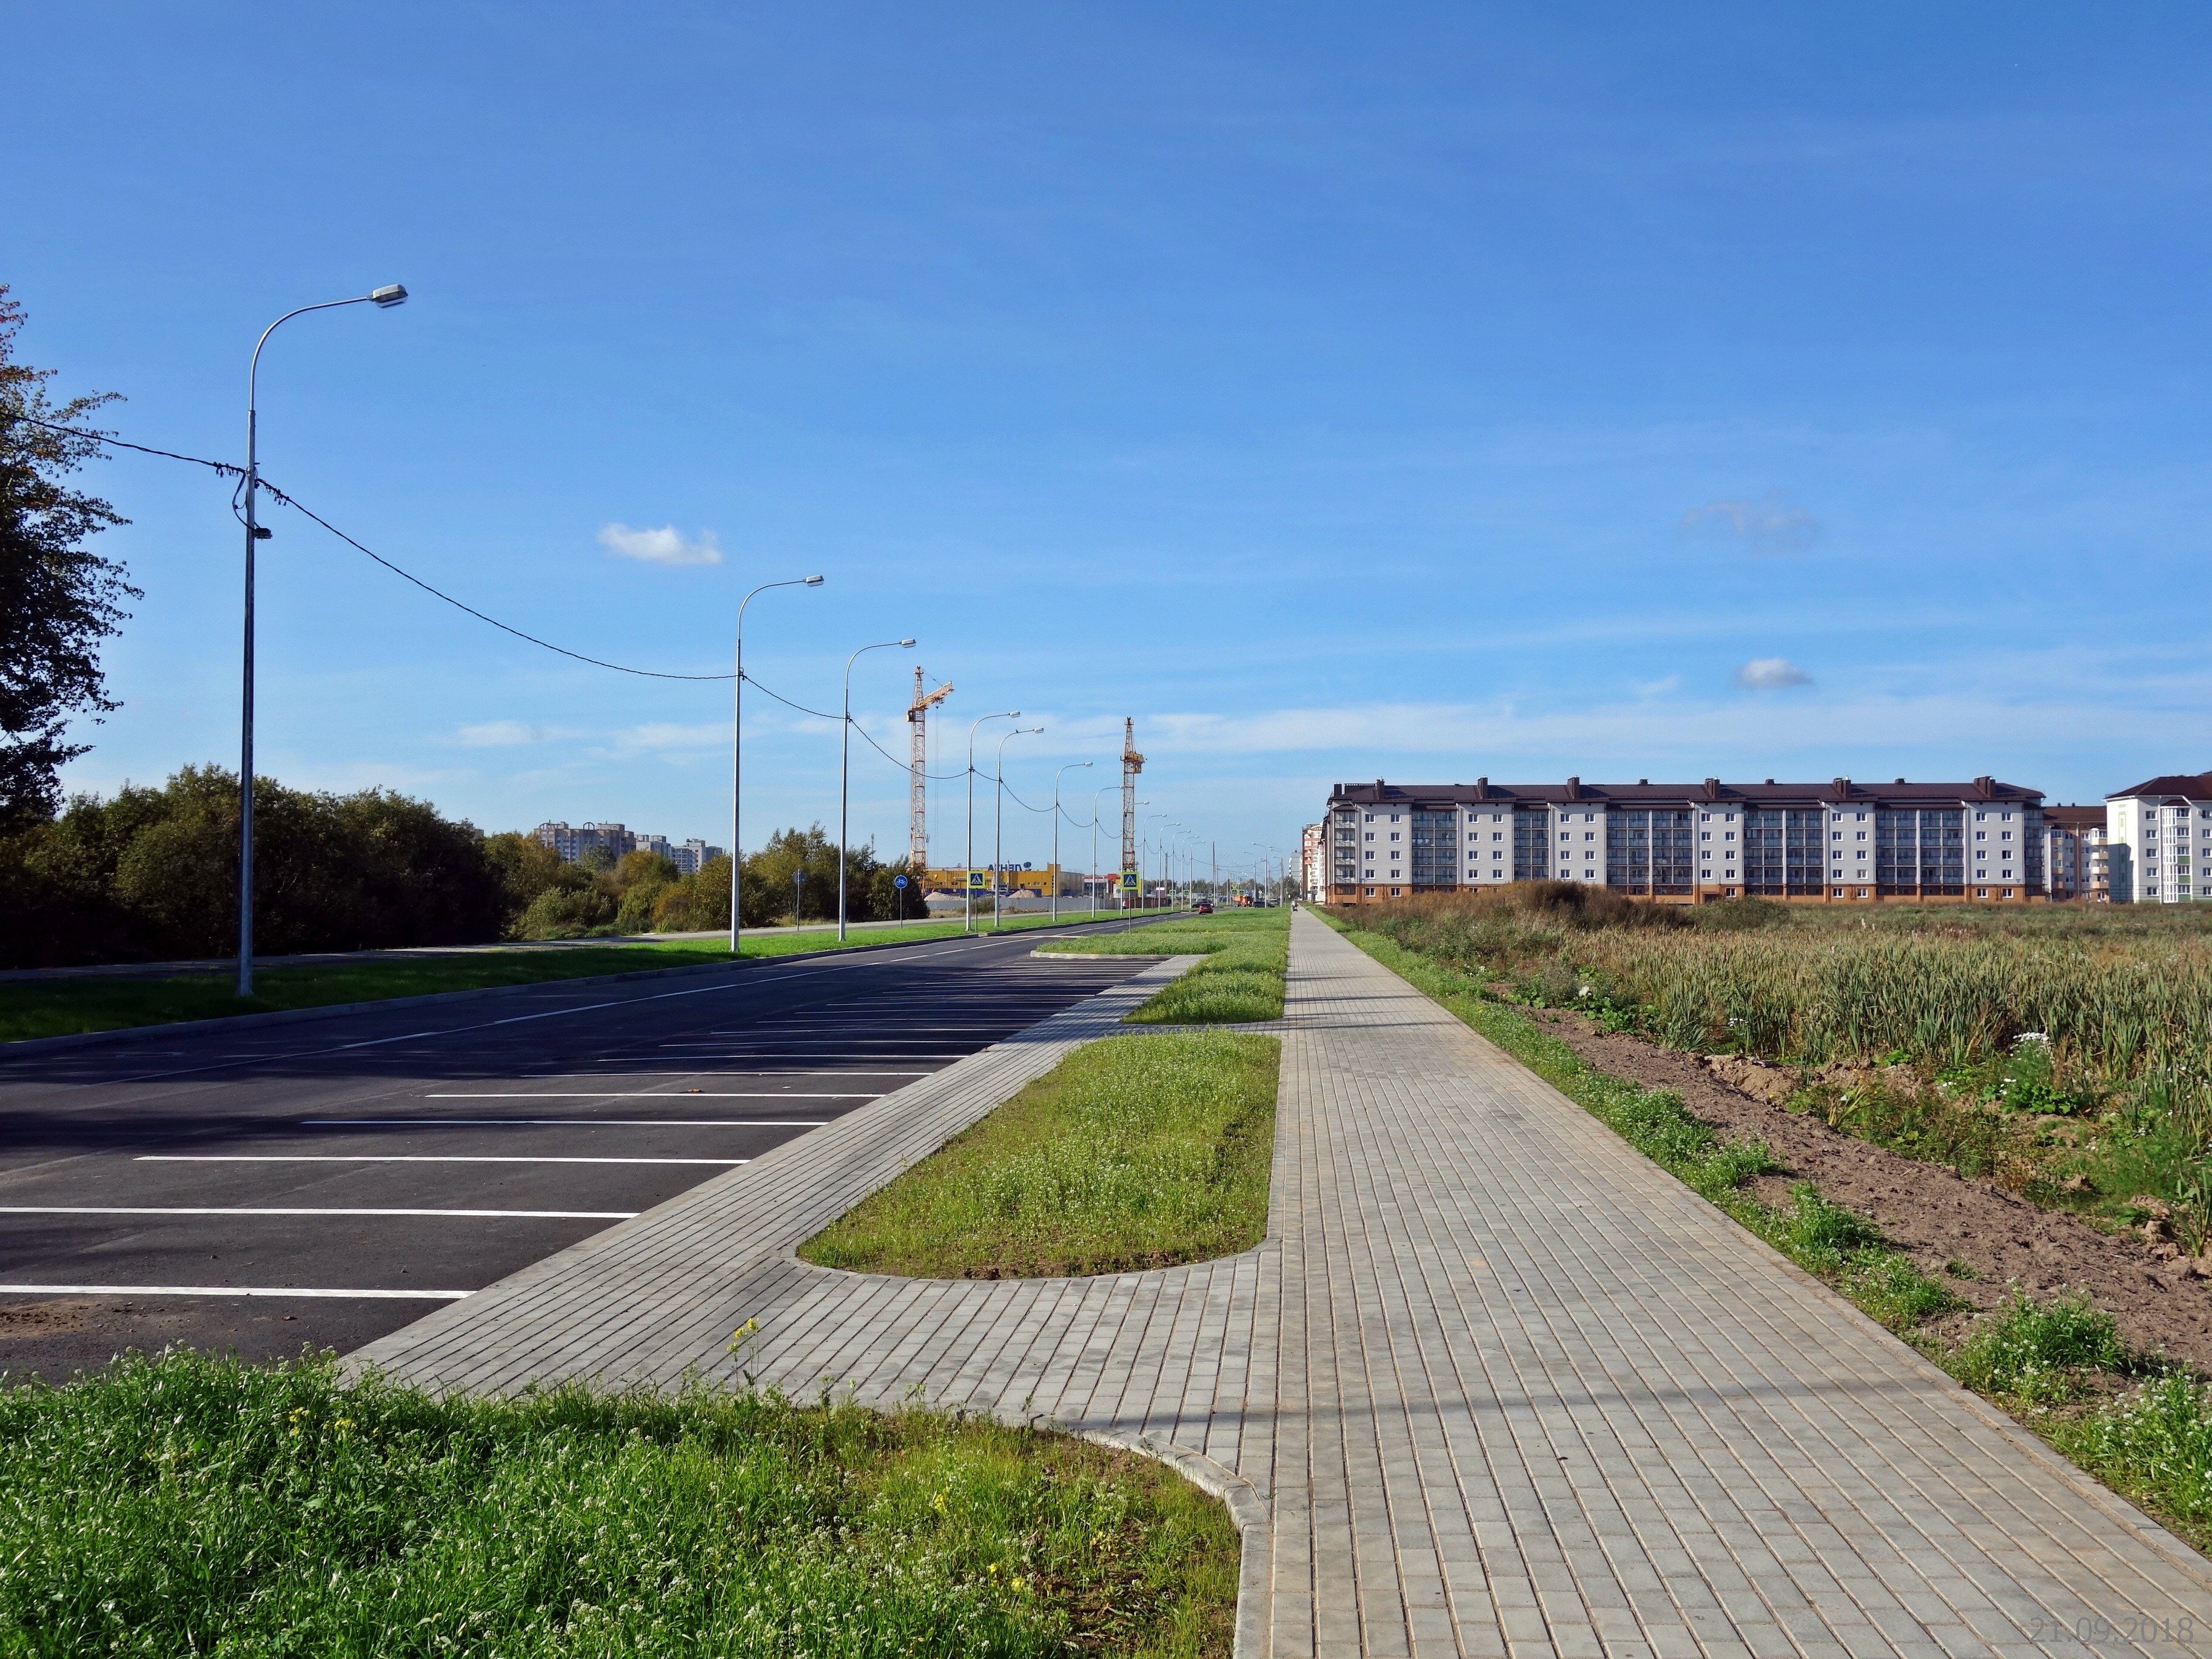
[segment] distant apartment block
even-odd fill
[[[2110,894],[2112,902],[2186,902],[2212,898],[2212,884],[2203,872],[2212,865],[2212,773],[2161,775],[2107,797],[2106,809]]]
[[[2047,889],[2052,901],[2109,902],[2111,897],[2107,823],[2108,809],[2102,805],[2045,805],[2042,814]]]
[[[1328,802],[1328,902],[1362,902],[1534,879],[1581,881],[1638,897],[1686,903],[1748,896],[1844,904],[1893,900],[2021,902],[2047,898],[2040,793],[1981,776],[1969,782],[1812,783],[1585,784],[1575,776],[1558,784],[1358,785],[1337,785]]]
[[[1329,874],[1328,862],[1328,826],[1326,823],[1318,823],[1303,827],[1301,834],[1300,884],[1302,895],[1309,900],[1325,902],[1328,893]]]
[[[580,862],[596,850],[603,850],[611,863],[634,851],[650,851],[672,861],[681,873],[693,874],[708,860],[724,855],[724,850],[696,838],[679,844],[657,834],[629,831],[620,823],[586,823],[574,828],[564,822],[548,821],[532,832],[533,838],[553,849],[563,862]]]

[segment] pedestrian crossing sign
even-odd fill
[[[1133,869],[1124,869],[1121,873],[1120,890],[1134,893],[1139,890],[1139,872]]]
[[[966,887],[972,891],[986,890],[989,884],[987,872],[980,870],[970,870],[966,872]]]

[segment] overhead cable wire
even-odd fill
[[[740,678],[781,703],[814,718],[834,721],[852,717],[816,709],[782,696],[750,673],[687,674],[644,669],[592,657],[544,640],[480,611],[431,584],[374,551],[263,477],[257,485],[279,503],[291,508],[386,569],[434,598],[514,637],[574,660],[637,677],[702,683],[727,682]],[[202,466],[244,482],[247,471],[235,465],[131,442],[102,431],[72,426],[15,411],[0,410],[0,419],[19,421],[111,447]],[[871,748],[899,769],[911,773],[911,765],[890,753],[855,720],[852,723]],[[969,775],[965,772],[923,775],[932,781],[954,781]],[[1049,809],[1031,806],[1009,789],[1024,809],[1039,813]]]
[[[245,477],[245,469],[230,464],[132,443],[100,431],[74,427],[15,411],[0,410],[0,418],[16,421],[94,441],[100,444],[167,459],[173,459],[210,468],[221,475]]]
[[[639,668],[591,657],[555,644],[497,619],[445,592],[371,550],[285,493],[264,481],[261,485],[277,501],[294,509],[389,571],[437,599],[509,635],[577,661],[639,677],[692,682],[726,682],[737,678],[734,674],[687,674]]]

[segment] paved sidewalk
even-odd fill
[[[1295,916],[1269,1241],[1247,1255],[1182,1269],[1081,1280],[969,1283],[846,1275],[797,1262],[791,1249],[855,1200],[1112,1023],[1188,962],[1170,963],[372,1346],[357,1358],[430,1385],[497,1390],[575,1375],[611,1382],[750,1375],[805,1393],[829,1380],[867,1402],[926,1397],[1148,1447],[1229,1496],[1246,1534],[1239,1651],[1271,1659],[1360,1654],[2171,1654],[2212,1651],[2212,1569],[1650,1165],[1575,1106],[1310,916]],[[762,1328],[733,1358],[725,1345],[748,1316]]]

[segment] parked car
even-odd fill
[[[1200,898],[1191,907],[1194,914],[1201,915],[1212,915],[1215,909],[1211,899]]]

